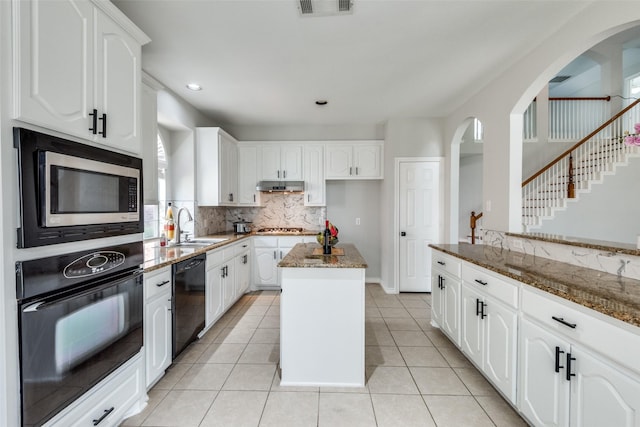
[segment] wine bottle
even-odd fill
[[[329,227],[329,222],[330,221],[326,220],[325,229],[324,231],[323,252],[325,255],[331,254],[331,244],[330,246],[331,233]]]

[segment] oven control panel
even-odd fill
[[[66,278],[78,278],[91,276],[96,274],[100,274],[115,268],[121,265],[125,262],[125,256],[123,253],[115,251],[100,251],[85,255],[71,262],[64,268],[63,273]]]

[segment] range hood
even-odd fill
[[[304,192],[304,181],[259,181],[256,188],[258,191],[265,192]]]

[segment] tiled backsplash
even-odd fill
[[[505,249],[545,258],[621,276],[640,280],[640,257],[589,248],[585,248],[512,236],[507,236],[504,232],[489,230],[484,230],[484,244],[499,247]]]
[[[277,227],[299,227],[309,230],[320,230],[321,224],[326,215],[326,207],[304,207],[304,194],[265,193],[261,194],[261,207],[198,207],[196,211],[196,235],[200,236],[227,231],[234,229],[232,223],[239,220],[244,220],[252,222],[251,227],[255,230],[260,228]]]

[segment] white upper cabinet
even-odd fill
[[[259,169],[258,153],[259,149],[257,145],[240,143],[238,146],[238,204],[242,206],[259,206],[260,202],[260,194],[256,189],[260,174]]]
[[[196,194],[198,206],[237,206],[238,164],[238,148],[235,139],[219,128],[196,128]]]
[[[299,144],[295,144],[279,143],[275,144],[271,143],[263,143],[261,146],[261,180],[303,180],[302,163],[302,158],[303,146]]]
[[[304,203],[305,206],[326,206],[326,198],[325,196],[326,188],[324,176],[324,145],[318,144],[309,144],[304,146],[304,180],[305,184]]]
[[[140,115],[141,79],[141,45],[151,41],[114,6],[108,2],[92,2],[85,0],[62,0],[58,1],[14,1],[17,18],[14,22],[14,37],[16,53],[14,67],[14,83],[16,96],[13,114],[14,118],[112,147],[139,154],[141,150]]]
[[[346,144],[344,143],[326,143],[325,179],[383,179],[383,168],[382,164],[383,156],[383,143],[379,141]]]

